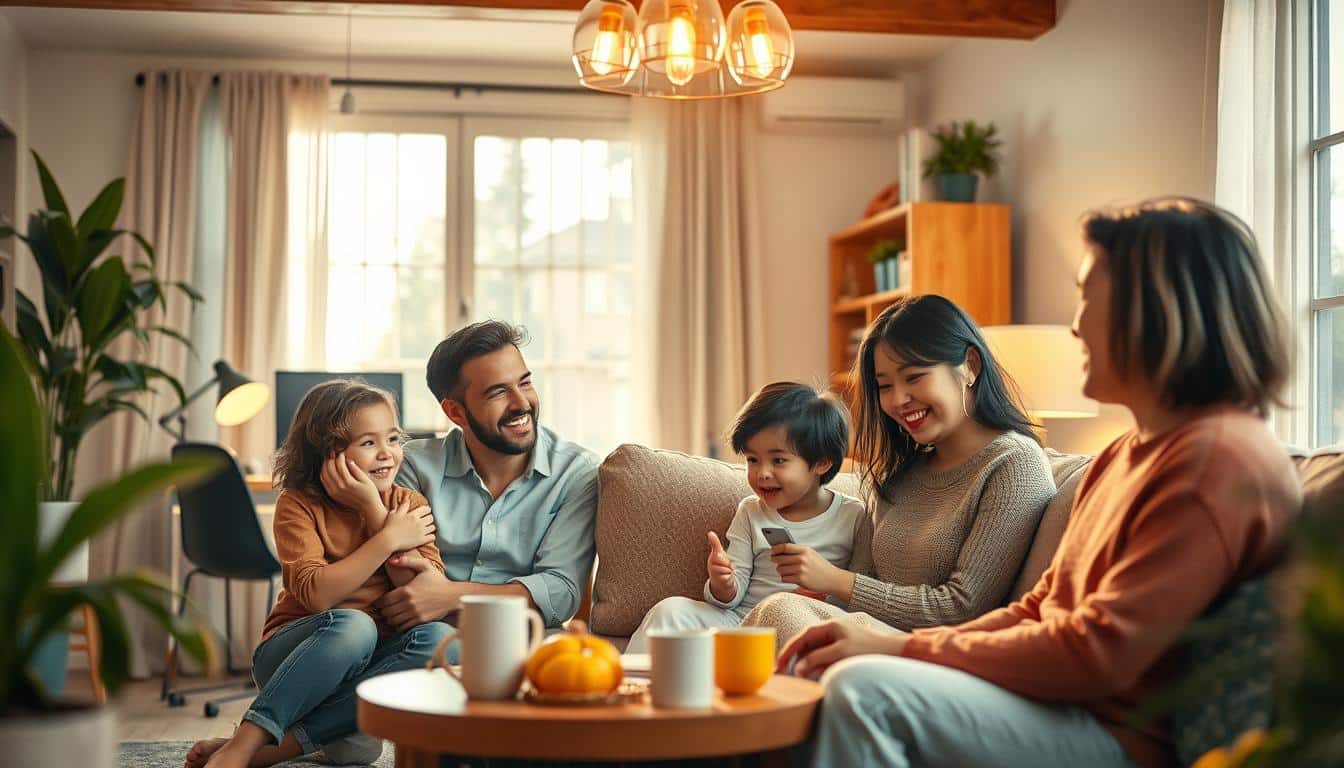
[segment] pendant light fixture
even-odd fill
[[[794,53],[792,34],[786,17],[773,0],[744,0],[732,9],[725,22],[718,0],[645,0],[638,14],[629,0],[590,0],[581,12],[573,35],[573,62],[582,85],[595,90],[678,100],[726,97],[768,91],[782,86],[792,69]]]

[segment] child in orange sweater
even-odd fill
[[[350,734],[334,731],[353,721],[354,686],[371,676],[422,666],[450,628],[439,622],[425,623],[398,635],[373,606],[378,598],[414,576],[415,571],[385,562],[395,554],[425,559],[442,572],[432,514],[421,494],[392,484],[402,461],[401,435],[391,394],[357,381],[336,380],[317,385],[304,396],[276,462],[275,474],[280,493],[274,519],[276,549],[282,564],[284,587],[268,619],[253,658],[253,675],[260,690],[232,738],[198,742],[188,753],[185,765],[230,768],[271,764],[315,751]],[[377,513],[359,513],[332,502],[323,486],[350,485],[378,498]],[[372,762],[367,748],[351,761]],[[327,759],[345,762],[328,747]]]

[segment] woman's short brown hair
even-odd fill
[[[1138,376],[1151,382],[1166,407],[1185,408],[1223,403],[1241,406],[1265,415],[1271,403],[1283,404],[1279,395],[1289,376],[1291,347],[1284,313],[1270,290],[1252,231],[1236,216],[1213,205],[1190,198],[1162,198],[1127,208],[1089,212],[1082,221],[1082,235],[1110,277],[1111,358],[1122,380]]]
[[[324,460],[333,453],[346,449],[352,438],[352,422],[358,410],[369,405],[386,404],[396,413],[395,397],[392,393],[370,385],[359,379],[334,379],[316,385],[305,394],[296,411],[283,445],[273,457],[273,484],[277,489],[305,491],[326,498],[320,475]]]

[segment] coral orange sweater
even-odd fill
[[[1270,566],[1281,548],[1284,530],[1301,505],[1301,490],[1293,464],[1263,422],[1250,413],[1217,407],[1164,434],[1142,441],[1133,431],[1117,439],[1095,458],[1081,483],[1068,526],[1051,565],[1034,589],[1018,602],[961,625],[916,631],[905,646],[902,655],[959,669],[1036,700],[1076,704],[1092,712],[1140,766],[1166,765],[1175,759],[1164,721],[1133,727],[1129,721],[1144,700],[1171,684],[1180,671],[1176,642],[1187,624],[1201,615],[1223,589]]]

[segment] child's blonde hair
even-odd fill
[[[330,454],[346,449],[352,438],[351,432],[354,416],[362,407],[385,403],[396,415],[396,402],[393,394],[358,379],[334,379],[314,386],[304,396],[298,407],[284,442],[274,456],[273,483],[277,489],[306,491],[327,497],[320,478],[323,463]]]

